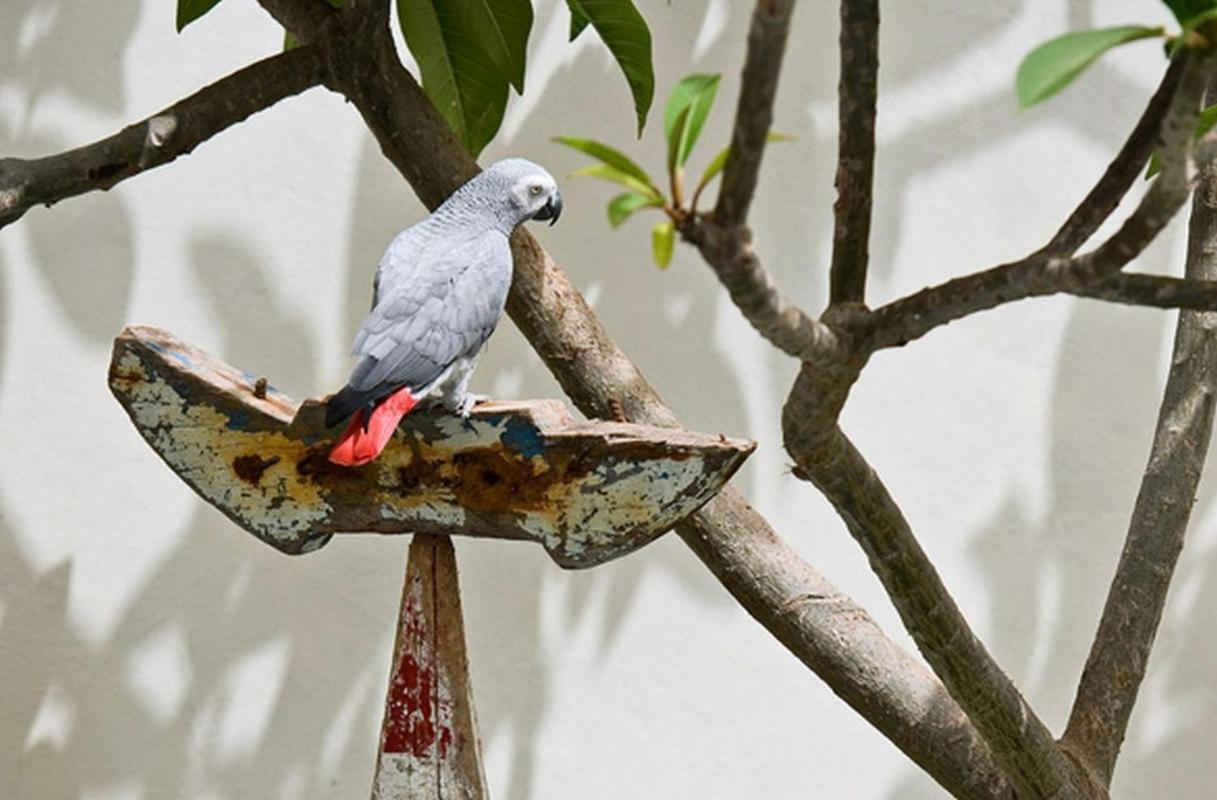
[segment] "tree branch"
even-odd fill
[[[1185,201],[1192,185],[1191,148],[1192,128],[1211,57],[1207,54],[1192,53],[1180,58],[1178,83],[1160,128],[1164,168],[1123,226],[1095,250],[1071,259],[1062,250],[1086,236],[1106,218],[1096,193],[1102,185],[1114,183],[1113,173],[1124,173],[1134,162],[1140,165],[1138,146],[1126,145],[1100,181],[1058,233],[1049,245],[1022,259],[948,281],[887,304],[874,312],[868,346],[871,350],[902,345],[956,319],[1012,301],[1082,289],[1118,271],[1143,251]],[[1129,139],[1140,142],[1154,117],[1148,110]],[[1160,96],[1173,82],[1168,77],[1150,105],[1160,102]]]
[[[750,613],[911,758],[959,798],[1009,798],[1009,788],[974,729],[933,676],[883,634],[863,609],[841,594],[775,536],[766,521],[736,493],[727,489],[677,530],[680,535]],[[608,417],[617,406],[630,420],[669,426],[680,425],[627,356],[613,343],[581,295],[527,231],[513,237],[516,271],[507,311],[578,407],[590,416]],[[478,167],[454,138],[415,82],[390,56],[392,45],[387,29],[377,34],[375,43],[345,49],[334,58],[334,86],[352,99],[388,157],[402,172],[423,201],[433,207],[474,173]]]
[[[1172,358],[1149,460],[1132,516],[1126,541],[1078,689],[1063,743],[1071,748],[1109,784],[1144,675],[1173,574],[1181,551],[1212,432],[1217,378],[1217,313],[1186,311],[1180,314]],[[1217,168],[1207,167],[1193,203],[1185,274],[1190,281],[1212,284],[1217,277]]]
[[[1074,785],[1069,766],[1050,733],[971,630],[901,512],[876,473],[834,422],[852,381],[850,374],[836,375],[804,363],[782,412],[785,447],[796,463],[796,475],[812,482],[830,501],[864,551],[920,651],[979,732],[1019,797],[1071,797]]]
[[[864,303],[868,256],[868,244],[872,214],[872,189],[875,153],[875,126],[877,95],[879,0],[842,0],[841,5],[838,158],[835,183],[838,193],[834,208],[834,233],[830,280],[830,304]]]
[[[52,156],[34,159],[0,158],[0,228],[18,220],[28,209],[39,204],[50,206],[66,198],[95,190],[105,190],[130,177],[170,162],[192,150],[212,136],[287,97],[297,94],[321,82],[324,65],[316,48],[302,47],[261,60],[228,76],[165,109],[110,136],[86,146]]]
[[[1137,273],[1120,272],[1094,284],[1069,290],[1073,295],[1129,305],[1146,306],[1168,309],[1185,309],[1205,311],[1217,311],[1217,280],[1203,280]]]
[[[748,322],[773,345],[789,355],[802,360],[810,360],[838,349],[841,345],[837,333],[827,325],[811,317],[800,307],[788,300],[777,287],[751,246],[751,230],[745,226],[722,227],[714,216],[699,215],[682,220],[680,226],[682,237],[697,246],[705,261],[709,264],[735,304]]]
[[[726,228],[744,225],[757,182],[768,133],[772,123],[774,102],[794,4],[793,0],[762,0],[756,3],[751,22],[738,102],[730,148],[715,209],[713,215],[718,224]]]
[[[689,214],[678,221],[682,238],[696,245],[748,322],[765,338],[788,355],[804,360],[837,348],[836,334],[826,325],[814,319],[780,292],[750,246],[752,234],[745,223],[758,178],[759,168],[773,114],[773,107],[794,3],[762,0],[755,5],[749,34],[731,144],[716,208],[711,214]]]
[[[1113,212],[1139,176],[1157,145],[1162,124],[1176,90],[1187,58],[1179,57],[1172,61],[1133,130],[1102,176],[1045,247],[1044,251],[1056,254],[1071,254],[1087,240]]]

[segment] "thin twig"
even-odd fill
[[[1116,233],[1094,250],[1073,258],[1047,246],[1027,257],[945,282],[889,303],[873,312],[869,349],[900,346],[954,320],[1016,300],[1082,289],[1119,271],[1148,245],[1186,200],[1192,184],[1191,153],[1192,127],[1211,57],[1195,53],[1181,60],[1179,82],[1160,127],[1164,168],[1132,214]],[[1093,191],[1053,240],[1072,245],[1089,227],[1102,223]],[[1153,116],[1147,113],[1129,139],[1142,139],[1144,126],[1153,124]],[[1125,147],[1115,161],[1137,162],[1136,148]],[[1122,171],[1123,165],[1108,170]]]
[[[1053,254],[1071,254],[1087,240],[1115,210],[1119,203],[1142,173],[1144,167],[1157,145],[1162,123],[1176,90],[1186,59],[1181,57],[1173,60],[1131,133],[1102,176],[1045,247],[1043,251]]]
[[[790,301],[779,289],[751,247],[752,233],[745,223],[756,185],[761,161],[773,115],[773,107],[794,3],[758,0],[753,13],[730,149],[716,208],[711,214],[688,214],[678,222],[682,239],[696,245],[748,322],[771,343],[790,356],[806,361],[838,348],[835,332]]]
[[[325,67],[316,48],[305,46],[258,61],[214,83],[143,120],[129,126],[107,138],[67,152],[36,159],[0,158],[0,228],[19,219],[29,208],[39,204],[50,206],[60,200],[94,190],[105,190],[134,175],[168,163],[185,154],[214,135],[285,98],[319,84]]]
[[[834,232],[830,279],[830,303],[864,303],[868,258],[868,246],[872,215],[872,191],[875,151],[875,126],[877,99],[879,0],[846,0],[840,4],[841,14],[840,50],[838,158],[835,183],[838,194],[834,207]]]
[[[773,107],[794,4],[793,0],[760,0],[755,6],[751,21],[732,138],[714,213],[717,223],[726,228],[743,225],[746,221],[758,178],[760,166],[773,116]]]
[[[1182,547],[1212,432],[1217,378],[1217,312],[1181,312],[1170,367],[1149,460],[1132,515],[1127,538],[1080,683],[1063,741],[1109,784],[1144,675],[1169,588]],[[1217,168],[1208,166],[1193,201],[1185,275],[1192,282],[1217,283]]]

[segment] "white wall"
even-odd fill
[[[159,324],[300,396],[332,390],[346,376],[346,346],[367,302],[369,275],[388,237],[422,213],[347,104],[318,88],[232,129],[174,166],[28,216],[0,235],[0,796],[23,798],[319,798],[364,796],[369,785],[406,539],[346,538],[307,558],[287,559],[242,533],[170,474],[136,434],[105,387],[109,342],[125,323]],[[675,536],[642,552],[585,574],[560,572],[538,548],[499,542],[458,542],[476,693],[495,798],[929,798],[942,794],[741,611]],[[1061,729],[1122,537],[1153,427],[1173,315],[1052,298],[991,311],[874,358],[845,412],[845,425],[887,480],[974,626],[1055,731]],[[1136,44],[1104,61],[1068,92],[1034,112],[1016,114],[1011,76],[1020,57],[1037,42],[1072,27],[1168,19],[1152,2],[902,0],[885,7],[871,302],[1022,254],[1043,242],[1100,171],[1138,114],[1163,65],[1155,44]],[[736,481],[795,548],[871,609],[891,634],[912,648],[854,543],[823,501],[787,474],[777,412],[795,370],[742,323],[694,252],[682,247],[667,273],[649,264],[647,220],[610,232],[603,216],[608,187],[566,179],[563,223],[536,231],[665,398],[693,428],[755,437],[762,445]],[[251,2],[229,1],[178,37],[169,2],[7,0],[0,32],[0,154],[43,155],[101,137],[279,46],[280,33]],[[1116,796],[1143,797],[1168,784],[1173,798],[1210,797],[1217,703],[1213,680],[1217,555],[1212,490],[1206,487],[1117,779]],[[836,4],[818,0],[799,7],[775,125],[799,139],[769,152],[753,216],[758,250],[783,286],[814,311],[825,303],[835,132]],[[555,134],[597,135],[661,167],[659,113],[637,143],[625,84],[591,35],[568,47],[560,0],[538,0],[526,99],[513,98],[503,134],[484,158],[526,154],[565,176],[585,160],[547,141]],[[688,71],[723,71],[722,96],[693,165],[727,140],[750,3],[642,2],[656,36],[659,95]],[[475,380],[477,389],[506,397],[559,396],[557,387],[511,324],[504,324]],[[1178,225],[1142,258],[1140,269],[1180,270],[1184,238]]]

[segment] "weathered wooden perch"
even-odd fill
[[[536,541],[563,567],[578,568],[599,564],[644,546],[713,497],[751,452],[755,443],[683,431],[607,421],[575,422],[558,400],[479,405],[467,422],[448,413],[419,411],[409,416],[379,459],[364,467],[352,469],[331,465],[325,457],[338,432],[325,430],[321,403],[310,399],[299,406],[284,395],[159,329],[133,326],[116,338],[109,376],[111,389],[147,442],[186,483],[245,530],[285,553],[298,554],[321,548],[333,534],[354,532],[455,534]]]

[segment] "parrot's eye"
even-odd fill
[[[534,185],[529,188],[530,195],[531,194],[534,196],[540,195],[544,189],[539,185]]]

